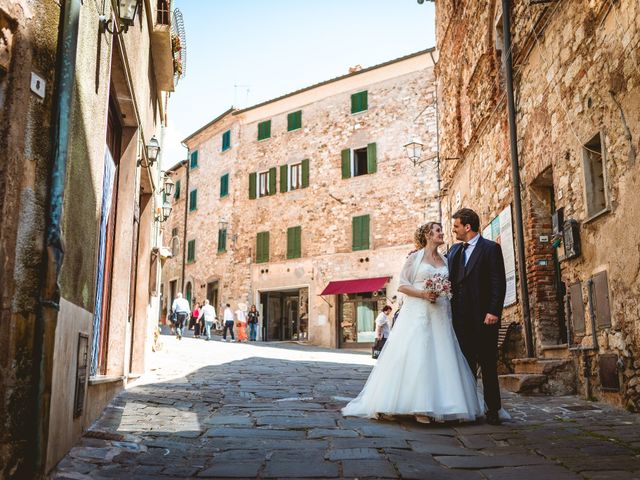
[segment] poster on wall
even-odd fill
[[[482,236],[487,239],[500,243],[504,260],[506,279],[506,293],[504,303],[505,307],[515,304],[517,300],[516,285],[515,253],[513,235],[513,228],[511,210],[510,204],[484,228],[482,232]]]

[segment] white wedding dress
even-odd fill
[[[384,347],[361,393],[341,410],[343,415],[376,418],[378,414],[399,415],[426,415],[438,421],[455,420],[472,421],[484,415],[484,402],[477,388],[475,378],[460,348],[452,325],[450,300],[440,295],[435,303],[415,297],[406,296],[399,315]],[[436,267],[422,260],[417,266],[412,284],[415,288],[424,289],[424,283],[427,278],[436,274],[448,275],[447,266]]]

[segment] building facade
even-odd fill
[[[134,2],[136,13],[127,30],[125,13],[117,6],[128,2],[85,2],[70,0],[62,2],[26,1],[0,1],[0,23],[2,27],[0,78],[0,112],[2,116],[0,194],[3,228],[0,232],[0,289],[2,296],[0,351],[0,478],[43,478],[93,422],[113,396],[132,378],[145,371],[159,314],[159,287],[162,250],[159,224],[162,214],[163,177],[158,163],[152,163],[152,137],[162,138],[167,93],[174,90],[176,65],[180,65],[179,42],[172,41],[171,13],[169,1]]]
[[[409,251],[413,249],[413,233],[420,223],[438,218],[437,173],[432,161],[415,168],[405,154],[404,145],[419,134],[429,150],[436,151],[434,86],[431,49],[353,73],[241,110],[230,109],[183,141],[189,148],[189,188],[180,194],[187,203],[186,234],[185,296],[198,302],[208,298],[218,311],[228,302],[234,309],[255,304],[260,312],[260,340],[298,340],[331,347],[367,345],[373,340],[375,316],[385,302],[395,304],[399,272]],[[165,292],[180,281],[176,268],[168,266],[182,261],[180,254],[168,261],[162,283]],[[173,299],[168,295],[165,306]]]
[[[511,29],[519,169],[522,197],[525,255],[534,358],[514,361],[515,377],[504,379],[518,383],[525,375],[546,372],[563,364],[577,374],[563,387],[634,410],[640,409],[640,321],[637,235],[632,231],[640,200],[637,194],[640,123],[640,92],[639,45],[640,5],[636,1],[534,2],[514,0],[511,4]],[[443,165],[443,184],[446,189],[445,213],[449,214],[462,205],[476,208],[488,235],[502,234],[503,247],[514,242],[513,230],[500,232],[500,226],[511,222],[513,194],[505,82],[503,14],[501,1],[462,2],[436,1],[439,62],[436,68],[440,98],[441,156],[458,159]],[[511,307],[506,308],[504,321],[522,322],[521,288],[515,288],[516,272],[513,268]],[[552,375],[539,386],[544,391],[557,391]],[[523,340],[511,357],[526,357]],[[499,229],[492,232],[497,217]]]

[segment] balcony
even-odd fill
[[[152,4],[153,22],[153,29],[151,33],[151,48],[157,84],[160,90],[170,92],[174,91],[174,49],[172,39],[172,32],[171,19],[172,17],[170,0],[151,0]]]

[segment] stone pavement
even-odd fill
[[[366,478],[530,480],[617,479],[640,479],[640,416],[574,397],[519,396],[504,393],[504,403],[514,420],[497,427],[481,424],[419,424],[407,417],[393,422],[341,417],[339,409],[360,391],[374,362],[366,353],[338,351],[287,343],[241,344],[162,336],[164,348],[153,356],[153,370],[115,398],[97,421],[50,475],[54,479],[132,478],[137,479],[202,478]]]

